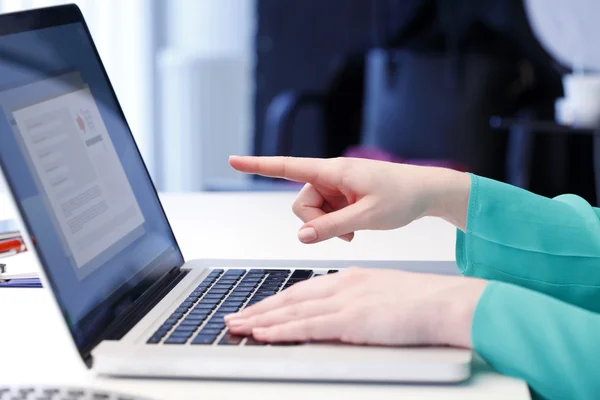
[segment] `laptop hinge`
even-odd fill
[[[189,271],[176,267],[155,283],[129,307],[108,327],[98,342],[99,343],[104,340],[119,340],[123,337],[154,307],[185,277]],[[90,352],[82,355],[85,363],[90,369],[92,364],[92,357]]]
[[[176,267],[155,283],[128,308],[119,317],[107,330],[103,340],[119,340],[155,306],[188,274],[189,270],[183,270],[178,267]]]

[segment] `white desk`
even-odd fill
[[[287,400],[302,399],[361,399],[375,397],[379,400],[405,398],[434,399],[529,399],[528,389],[523,382],[496,374],[481,363],[476,365],[476,374],[467,382],[459,385],[443,386],[349,384],[267,383],[263,382],[136,380],[96,378],[84,368],[72,348],[61,323],[50,310],[49,292],[37,289],[0,289],[0,305],[2,312],[0,327],[0,383],[37,382],[86,385],[144,395],[159,399],[281,399],[284,395]],[[165,195],[161,198],[186,258],[269,258],[375,260],[423,259],[454,260],[454,228],[439,220],[425,219],[400,230],[388,232],[360,232],[352,244],[337,240],[307,247],[296,240],[296,230],[300,223],[293,215],[290,208],[294,195],[289,193]],[[22,262],[27,262],[29,255],[22,255]]]

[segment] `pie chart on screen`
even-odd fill
[[[78,115],[77,113],[76,122],[77,124],[79,129],[84,133],[86,133],[86,125],[84,120],[79,113]]]

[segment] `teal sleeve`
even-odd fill
[[[536,394],[543,398],[560,399],[585,399],[600,398],[600,338],[600,226],[599,211],[577,196],[566,195],[553,199],[542,197],[506,184],[471,175],[472,182],[467,221],[465,233],[458,231],[456,253],[457,263],[463,274],[490,280],[476,308],[472,326],[472,338],[474,350],[499,372],[524,379]]]
[[[471,174],[471,189],[465,234],[459,230],[457,236],[456,257],[459,268],[464,275],[510,283],[544,293],[561,300],[600,313],[600,210],[592,207],[582,198],[572,195],[565,195],[552,199],[536,195],[522,189]]]
[[[489,282],[479,301],[474,315],[472,327],[472,340],[474,350],[496,370],[502,373],[525,380],[536,397],[550,399],[600,399],[600,315],[555,299],[549,296],[513,285],[500,282]]]

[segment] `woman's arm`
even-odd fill
[[[553,199],[545,198],[506,184],[471,175],[471,187],[466,224],[466,232],[458,231],[456,252],[457,264],[464,275],[506,282],[548,294],[556,298],[595,312],[600,312],[600,226],[599,211],[591,206],[581,198],[573,195],[565,195]]]
[[[597,336],[600,331],[600,315],[574,306],[537,292],[501,282],[489,282],[480,299],[474,313],[471,332],[473,348],[480,355],[495,369],[504,374],[524,379],[536,394],[545,398],[558,399],[597,399],[600,393],[600,341]]]
[[[294,204],[294,211],[304,222],[298,235],[304,243],[314,243],[337,236],[351,241],[355,231],[363,229],[394,229],[426,215],[442,217],[464,231],[458,233],[457,262],[465,274],[513,283],[548,293],[554,297],[503,282],[488,282],[480,279],[419,274],[396,271],[358,269],[311,279],[227,318],[228,327],[235,333],[251,334],[265,341],[339,340],[350,343],[395,345],[418,344],[443,344],[473,348],[499,371],[527,380],[536,393],[549,398],[595,398],[600,389],[597,373],[600,362],[600,315],[558,300],[562,299],[595,311],[600,309],[600,238],[598,212],[576,196],[565,196],[552,200],[497,182],[453,171],[350,159],[312,160],[281,158],[231,158],[232,166],[242,171],[308,182]]]

